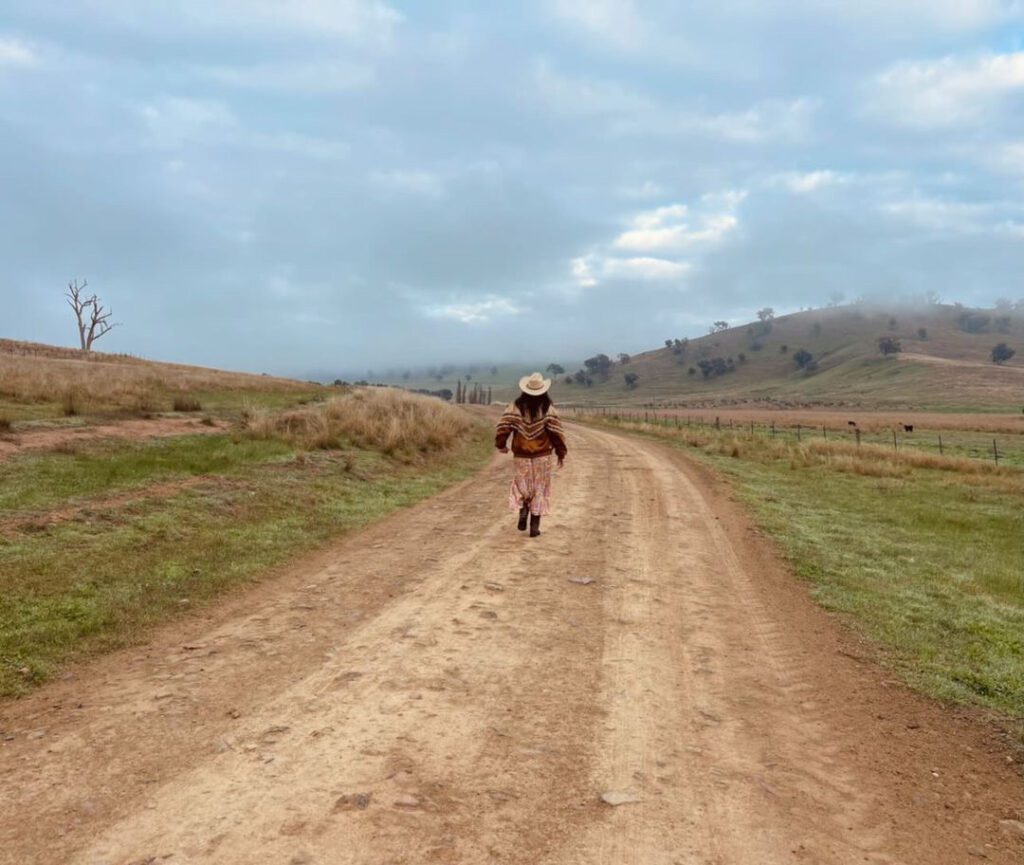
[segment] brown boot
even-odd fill
[[[517,527],[519,531],[526,531],[529,515],[529,505],[525,505],[520,509]]]
[[[530,520],[530,537],[536,537],[540,536],[540,525],[541,515],[531,515]]]

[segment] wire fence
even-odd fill
[[[960,429],[924,428],[919,424],[902,424],[884,429],[863,427],[852,421],[845,426],[803,423],[786,420],[742,420],[711,414],[626,410],[619,407],[571,407],[568,412],[575,417],[595,416],[614,421],[652,424],[681,429],[689,428],[741,436],[759,436],[798,443],[820,440],[886,447],[898,452],[909,449],[951,457],[984,460],[1000,466],[1024,467],[1024,435],[1011,433],[997,434]]]

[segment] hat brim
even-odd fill
[[[542,395],[548,392],[552,384],[552,379],[542,379],[542,386],[538,389],[533,388],[528,386],[531,380],[532,376],[527,376],[520,379],[519,384],[520,389],[523,393],[534,396]]]

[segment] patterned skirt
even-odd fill
[[[550,513],[550,502],[554,469],[557,458],[553,455],[533,458],[517,457],[513,458],[514,472],[509,495],[509,508],[517,511],[527,505],[532,515],[545,515]]]

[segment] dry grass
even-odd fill
[[[434,398],[391,389],[367,388],[352,391],[326,401],[280,412],[258,411],[246,419],[245,426],[248,435],[262,439],[278,438],[305,450],[332,448],[348,443],[404,458],[448,450],[460,444],[479,422],[467,412]]]
[[[199,400],[191,396],[185,395],[177,396],[173,399],[172,407],[175,412],[197,412],[202,410],[202,406]]]
[[[169,410],[176,399],[199,401],[196,394],[228,393],[257,398],[268,394],[297,395],[315,389],[308,383],[268,376],[229,372],[184,365],[153,362],[131,357],[73,350],[0,339],[0,401],[6,400],[15,405],[54,405],[53,415],[73,416],[111,411],[149,413]]]
[[[841,410],[829,409],[783,409],[731,408],[727,407],[689,410],[667,409],[658,407],[657,416],[697,420],[701,418],[707,423],[718,417],[723,425],[745,426],[752,422],[759,425],[775,424],[779,427],[794,427],[798,424],[806,428],[826,427],[831,431],[845,431],[850,429],[849,421],[853,420],[864,433],[879,433],[902,428],[903,424],[913,424],[917,431],[961,431],[1009,434],[1024,434],[1024,413],[1008,414],[970,412],[958,413],[908,411],[867,411],[852,407]]]
[[[765,463],[786,462],[793,469],[821,466],[846,474],[880,478],[906,478],[919,469],[948,473],[952,482],[974,484],[1005,492],[1024,494],[1024,471],[1012,465],[997,465],[983,460],[944,455],[908,448],[895,451],[888,446],[811,438],[801,442],[788,439],[746,434],[743,430],[717,430],[712,427],[677,427],[663,423],[616,421],[592,415],[588,420],[595,423],[609,423],[613,426],[675,440],[710,454]]]

